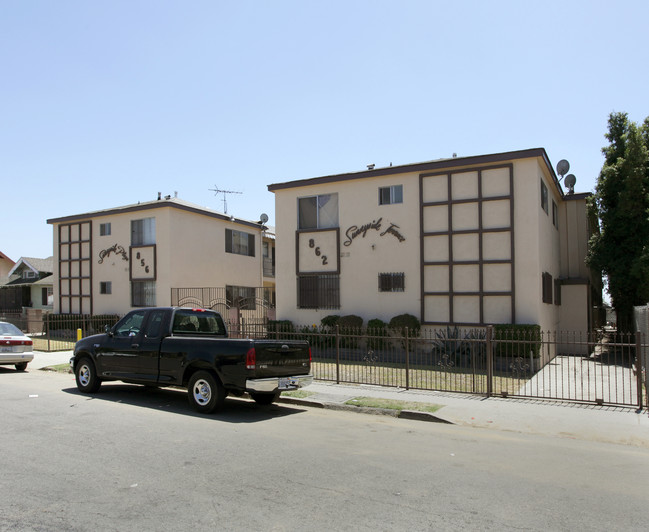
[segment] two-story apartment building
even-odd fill
[[[594,279],[584,261],[591,228],[586,212],[587,194],[564,193],[544,149],[540,148],[480,156],[462,157],[384,168],[369,167],[365,171],[306,179],[269,185],[276,198],[277,270],[277,317],[304,324],[319,323],[323,316],[355,314],[367,320],[377,317],[386,321],[398,314],[411,313],[426,325],[479,326],[498,323],[535,323],[548,330],[589,331],[593,320],[592,306],[601,302],[601,279]]]
[[[172,197],[159,194],[157,200],[47,220],[53,227],[54,255],[54,313],[93,314],[124,313],[134,307],[159,306],[185,303],[208,306],[235,306],[247,298],[262,298],[272,307],[274,300],[274,237],[261,222],[243,220]],[[258,295],[263,286],[265,295]]]

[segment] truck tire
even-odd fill
[[[28,363],[26,362],[21,362],[23,363],[19,363],[15,364],[15,368],[16,370],[21,372],[26,370]]]
[[[251,393],[251,398],[259,405],[266,406],[271,404],[275,402],[279,398],[280,392],[274,393]]]
[[[190,378],[188,384],[188,400],[193,409],[200,413],[207,414],[220,410],[223,406],[226,395],[225,389],[214,375],[207,371],[200,370],[194,373]]]
[[[76,363],[75,370],[75,378],[78,389],[83,393],[94,393],[98,391],[101,385],[101,381],[97,375],[94,363],[89,357],[83,357]]]

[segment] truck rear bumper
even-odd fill
[[[284,377],[276,378],[254,379],[246,380],[246,391],[261,393],[273,393],[279,391],[284,391],[293,390],[310,385],[313,381],[313,375],[302,375],[300,376]]]

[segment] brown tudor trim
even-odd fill
[[[58,229],[59,296],[59,310],[63,315],[63,300],[67,302],[67,314],[72,314],[73,301],[78,298],[79,314],[93,314],[92,257],[92,220],[85,220],[77,223],[59,224]],[[83,293],[83,280],[88,280],[90,292],[88,295]],[[77,263],[79,267],[79,275],[72,276],[72,263]],[[72,240],[72,227],[77,227],[78,233],[78,240]],[[67,246],[68,259],[61,259],[61,250]],[[82,227],[87,224],[88,228],[88,239],[84,239]],[[78,258],[72,259],[72,252],[73,246],[77,246]],[[83,255],[83,243],[88,243],[88,257]],[[86,261],[88,265],[88,274],[83,276],[83,265]],[[63,263],[67,265],[67,273],[65,277],[61,275]],[[88,311],[84,313],[84,300],[88,300],[89,306]],[[67,230],[66,242],[62,242],[63,229]],[[67,294],[63,295],[64,280]]]
[[[515,266],[514,243],[514,186],[513,163],[500,165],[464,168],[454,171],[423,173],[419,175],[420,227],[420,306],[421,324],[426,325],[449,324],[467,326],[486,326],[484,318],[484,301],[486,297],[506,296],[510,298],[511,323],[516,323],[515,306]],[[482,228],[482,207],[485,202],[509,200],[509,228],[486,229]],[[490,264],[510,264],[510,291],[488,292],[484,290],[484,280],[483,276],[484,266]],[[510,260],[483,259],[483,236],[490,233],[510,233]],[[482,191],[483,187],[482,175],[484,171],[504,168],[509,170],[509,194],[485,198]],[[453,288],[453,269],[455,265],[479,265],[479,290],[470,292],[455,292]],[[464,203],[477,203],[478,213],[478,228],[474,230],[453,230],[452,206]],[[476,198],[452,200],[452,175],[476,171],[478,182],[478,193]],[[478,260],[455,261],[453,257],[452,236],[464,234],[478,234]],[[467,323],[454,321],[454,297],[479,296],[479,323]],[[448,292],[425,292],[425,266],[448,266]],[[447,176],[447,201],[423,202],[423,183],[425,178],[435,176]],[[443,231],[424,232],[424,209],[428,207],[446,205],[448,212],[448,229]],[[448,260],[440,261],[424,261],[424,241],[427,236],[448,236]],[[425,319],[425,300],[427,296],[444,296],[448,298],[449,321],[445,322],[430,321]]]

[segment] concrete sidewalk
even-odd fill
[[[403,416],[412,418],[494,430],[546,435],[637,446],[649,448],[649,413],[646,408],[640,412],[631,408],[613,407],[498,397],[486,398],[482,396],[391,388],[376,386],[338,384],[318,381],[303,390],[311,394],[308,398],[300,399],[282,396],[280,402],[325,408],[334,408],[360,412],[367,412],[354,406],[344,405],[347,401],[359,397],[368,397],[440,405],[440,409],[433,414],[421,413]],[[35,358],[27,368],[32,370],[52,365],[68,363],[73,351],[50,353],[35,352]],[[374,411],[370,413],[396,415],[394,411]]]
[[[645,409],[640,412],[629,408],[613,407],[498,397],[486,398],[481,396],[389,388],[361,385],[340,385],[319,381],[303,390],[313,393],[308,399],[299,400],[305,404],[314,403],[318,406],[337,408],[354,397],[370,397],[442,405],[440,409],[428,417],[429,421],[439,421],[458,425],[526,433],[539,434],[637,446],[649,448],[649,412]],[[426,420],[427,413],[419,417]],[[346,409],[358,409],[349,405]]]

